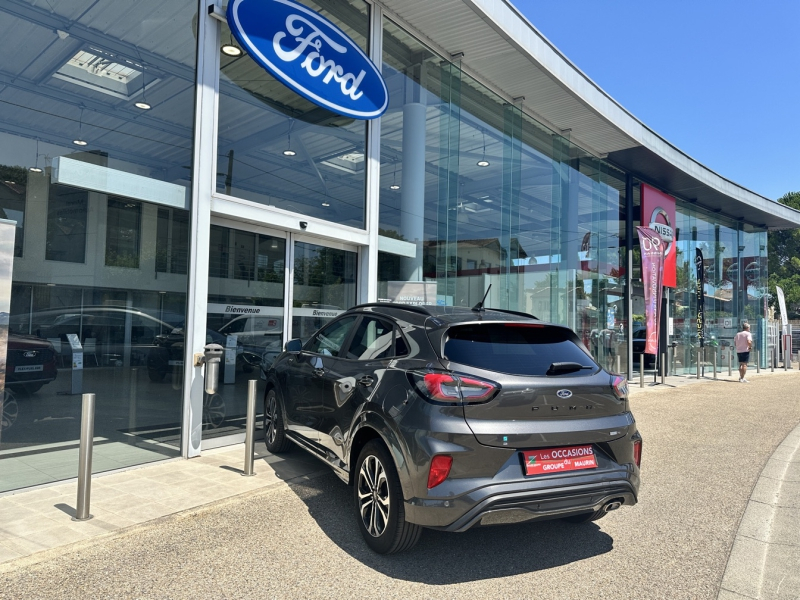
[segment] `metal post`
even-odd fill
[[[783,359],[784,371],[788,371],[787,349],[786,340],[785,336],[782,336],[782,349]]]
[[[716,380],[717,378],[717,351],[716,346],[713,350],[712,360],[713,368],[713,379]]]
[[[775,368],[775,347],[773,344],[770,357],[770,368],[771,372],[774,372]]]
[[[615,357],[616,364],[615,365],[616,373],[621,373],[621,358],[619,354]]]
[[[729,346],[729,349],[727,353],[728,357],[728,376],[730,377],[732,374],[732,357],[733,351],[732,353],[733,348]]]
[[[661,384],[665,384],[666,366],[666,358],[667,354],[662,352],[661,357]]]
[[[756,373],[760,373],[760,350],[756,350],[755,353],[756,369]]]
[[[641,353],[640,358],[640,387],[644,389],[644,365],[645,355]]]
[[[696,378],[699,379],[701,378],[701,364],[700,366],[701,358],[701,349],[697,347],[696,354]]]
[[[138,368],[134,367],[130,371],[131,383],[130,384],[129,412],[128,425],[129,433],[133,434],[136,428],[137,405],[138,389]]]
[[[253,476],[254,448],[254,437],[256,413],[257,380],[253,379],[248,381],[247,408],[246,433],[245,442],[245,456],[243,474],[245,476]]]
[[[95,404],[95,393],[82,394],[81,437],[80,435],[77,502],[76,515],[73,520],[79,521],[91,519],[93,515],[89,515],[91,486],[93,437]]]

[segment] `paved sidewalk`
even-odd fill
[[[77,495],[77,481],[72,481],[0,497],[0,572],[13,561],[30,557],[34,563],[42,551],[68,545],[234,496],[274,486],[322,471],[329,472],[317,459],[294,452],[289,459],[269,455],[260,441],[256,443],[255,477],[245,477],[241,474],[244,456],[244,444],[202,452],[203,456],[190,460],[174,459],[116,473],[95,475],[92,482],[90,509],[93,519],[80,522],[73,521]]]

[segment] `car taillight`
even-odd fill
[[[642,443],[642,439],[634,441],[634,461],[637,467],[641,466]]]
[[[485,402],[491,399],[499,389],[499,385],[486,380],[443,372],[409,372],[409,376],[417,391],[427,399],[438,402],[458,404],[468,404]]]
[[[427,488],[430,489],[435,487],[442,483],[448,476],[450,472],[453,460],[452,456],[444,455],[437,455],[432,458],[429,473]]]
[[[627,381],[624,377],[614,376],[612,378],[612,386],[617,397],[623,399],[627,398],[628,394],[628,388]]]

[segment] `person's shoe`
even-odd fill
[[[743,383],[743,378],[739,378],[738,382],[741,383]]]
[[[746,378],[742,378],[741,381],[743,383],[750,383]]]

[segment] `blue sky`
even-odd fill
[[[708,168],[759,194],[775,199],[791,191],[800,191],[800,0],[723,1],[715,0],[511,0],[515,5],[562,53],[639,120]]]

